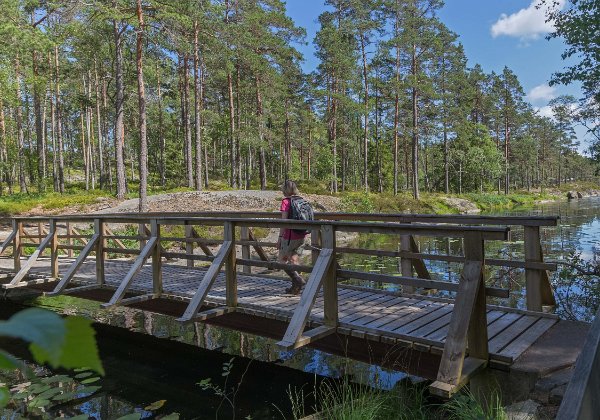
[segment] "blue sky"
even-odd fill
[[[439,12],[440,19],[453,31],[459,35],[459,40],[464,46],[469,66],[479,63],[486,72],[501,72],[506,65],[518,76],[527,96],[527,100],[543,115],[549,115],[548,101],[562,94],[570,94],[580,97],[579,85],[549,87],[548,82],[552,73],[563,68],[565,64],[561,59],[560,55],[565,48],[560,39],[548,40],[544,37],[552,27],[544,21],[544,11],[535,9],[536,0],[446,0],[446,4]],[[325,9],[324,0],[287,0],[288,15],[293,18],[297,25],[307,29],[307,45],[299,46],[305,57],[304,69],[311,72],[318,63],[314,55],[313,39],[319,27],[317,18]],[[582,144],[580,150],[585,149],[584,129],[578,128],[577,133]],[[566,0],[558,0],[562,7]]]

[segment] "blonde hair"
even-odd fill
[[[295,195],[299,195],[299,191],[297,185],[294,181],[288,180],[286,180],[281,186],[281,190],[283,194],[287,197],[293,196]]]

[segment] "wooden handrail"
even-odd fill
[[[598,398],[600,394],[600,310],[597,311],[595,317],[573,371],[571,380],[568,385],[558,412],[556,420],[579,420],[596,419],[600,418],[600,399]]]

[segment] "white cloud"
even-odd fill
[[[526,8],[522,9],[515,13],[508,15],[503,13],[495,23],[491,27],[491,35],[495,38],[502,35],[518,37],[522,40],[533,39],[537,39],[540,35],[548,33],[553,30],[553,26],[551,22],[546,22],[546,12],[550,6],[545,4],[538,8],[539,0],[532,0],[531,4]],[[561,11],[565,5],[566,0],[557,0],[557,6]]]
[[[534,110],[542,117],[544,117],[553,118],[553,114],[552,110],[550,106],[546,105],[547,106],[539,107],[534,107]]]
[[[555,91],[556,93],[556,88],[550,86],[546,84],[542,84],[533,88],[528,94],[527,97],[531,102],[544,101],[548,101],[556,97]]]

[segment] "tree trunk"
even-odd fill
[[[395,70],[395,81],[396,85],[394,89],[395,93],[394,102],[394,113],[393,134],[394,138],[393,151],[393,191],[394,195],[397,195],[399,190],[398,167],[398,148],[399,109],[399,94],[398,92],[400,88],[400,49],[399,40],[397,40],[395,47],[396,51]],[[399,17],[400,12],[398,0],[397,0],[396,5],[395,33],[396,37],[399,37],[400,26]]]
[[[34,110],[37,153],[37,184],[39,193],[45,190],[44,176],[45,158],[45,151],[43,134],[42,117],[40,93],[39,83],[38,79],[39,75],[38,64],[38,53],[34,50],[32,54],[33,76],[33,102]]]
[[[98,144],[99,171],[100,175],[99,180],[100,185],[100,189],[105,188],[106,177],[104,157],[104,142],[102,126],[101,110],[100,83],[97,69],[96,60],[94,60],[94,77],[95,89],[96,111],[97,124]]]
[[[255,75],[256,97],[256,113],[258,125],[259,143],[259,166],[260,186],[261,190],[266,190],[266,159],[264,145],[264,135],[265,127],[263,117],[263,106],[260,85],[260,80],[258,75]]]
[[[127,191],[127,183],[125,174],[124,151],[124,87],[122,67],[123,60],[122,51],[122,35],[117,21],[113,19],[113,29],[115,45],[115,84],[116,90],[115,113],[115,126],[114,130],[116,163],[117,187],[117,198],[121,200],[124,199]],[[113,6],[116,7],[116,1],[113,0]]]
[[[158,128],[159,157],[158,167],[159,171],[160,183],[163,188],[166,184],[165,149],[165,143],[163,121],[162,97],[161,90],[160,67],[157,60],[156,67],[157,79],[158,123],[159,127]]]
[[[361,43],[361,47],[363,67],[364,89],[365,89],[364,96],[364,119],[363,126],[364,124],[363,139],[363,185],[366,192],[369,192],[368,171],[368,145],[369,103],[369,94],[368,71],[365,47],[365,39],[363,34],[361,34],[360,39]]]
[[[20,64],[18,54],[15,61],[15,68],[16,86],[17,90],[16,95],[17,99],[16,110],[16,125],[18,141],[18,165],[19,177],[20,193],[27,193],[27,187],[25,177],[24,133],[23,130],[22,101]]]
[[[55,52],[54,56],[55,62],[55,96],[56,128],[58,155],[58,169],[59,187],[59,191],[62,195],[65,191],[64,170],[64,165],[62,129],[62,120],[60,110],[60,92],[59,69],[58,46],[55,45]]]
[[[413,82],[415,84],[412,89],[412,117],[413,122],[412,137],[412,148],[413,192],[413,197],[417,200],[420,198],[419,189],[418,160],[418,102],[418,93],[416,85],[417,72],[417,68],[416,45],[413,44],[412,53],[412,60],[411,71],[414,79]]]
[[[136,10],[139,26],[137,30],[136,59],[137,78],[138,90],[139,122],[140,140],[139,167],[139,174],[140,178],[139,189],[139,212],[148,212],[147,189],[147,185],[148,167],[147,162],[148,158],[147,141],[146,104],[143,68],[143,52],[144,30],[144,19],[142,7],[142,0],[137,0],[137,6]]]
[[[202,159],[202,135],[201,112],[203,94],[199,74],[199,54],[198,35],[199,29],[197,19],[194,22],[194,86],[195,90],[194,94],[195,104],[195,123],[196,159],[196,189],[201,192],[202,188],[202,178],[203,174]]]
[[[228,72],[227,75],[229,107],[230,139],[229,137],[230,157],[230,161],[231,175],[230,182],[232,188],[238,188],[237,179],[237,167],[236,148],[235,135],[236,137],[235,128],[235,112],[234,105],[233,88],[233,84],[231,72]]]
[[[183,84],[184,99],[185,105],[184,109],[185,141],[185,148],[187,184],[188,188],[194,188],[193,156],[191,125],[189,107],[190,102],[189,83],[189,58],[188,54],[184,54],[183,59],[183,69],[184,73]]]

